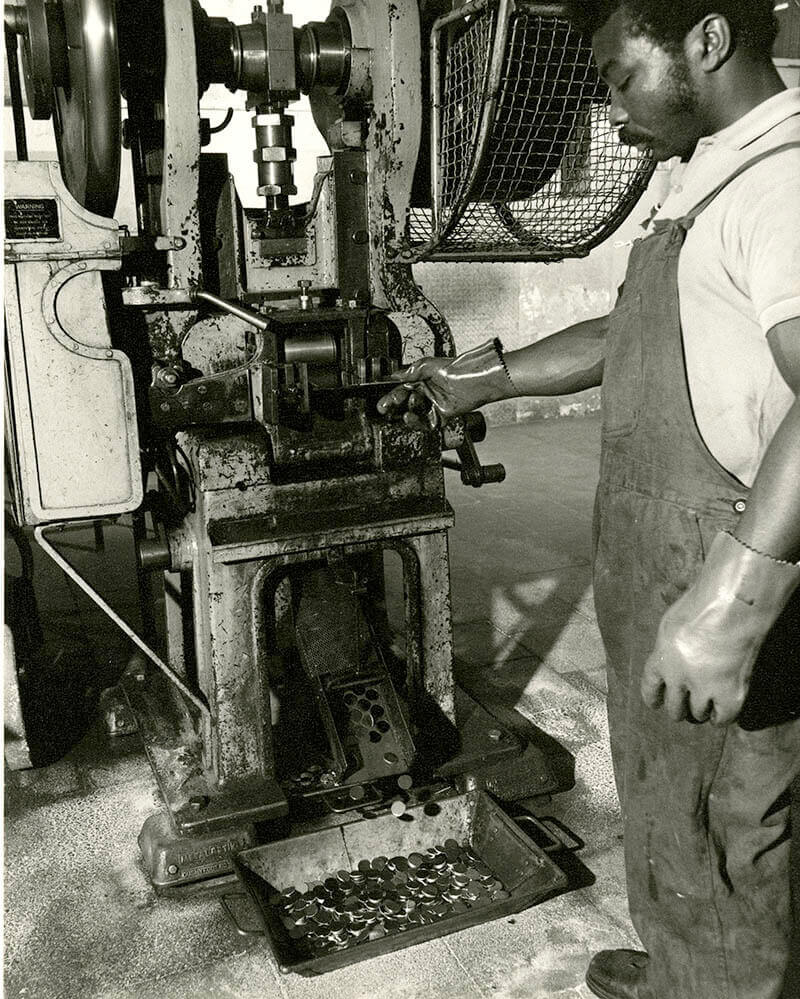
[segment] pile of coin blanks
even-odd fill
[[[509,898],[510,894],[488,865],[467,845],[448,838],[443,844],[404,856],[361,859],[353,871],[341,870],[321,882],[307,885],[305,892],[295,885],[271,896],[268,903],[276,908],[289,935],[304,952],[314,955],[342,949],[465,913],[471,909]]]
[[[305,790],[315,786],[320,782],[320,778],[323,772],[323,768],[318,764],[313,764],[308,767],[308,769],[290,777],[286,783]]]

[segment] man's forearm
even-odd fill
[[[784,418],[768,447],[753,484],[746,511],[737,526],[735,533],[739,540],[759,551],[779,559],[797,562],[800,557],[800,398],[798,398]]]
[[[608,315],[581,322],[523,348],[505,353],[505,359],[511,379],[519,395],[534,396],[566,395],[600,385],[602,378],[605,343],[609,322]]]

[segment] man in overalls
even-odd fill
[[[496,339],[453,359],[423,359],[399,374],[402,383],[379,403],[381,411],[410,423],[445,420],[491,401],[522,395],[561,395],[598,385],[603,386],[603,444],[595,523],[594,599],[608,660],[608,710],[616,779],[623,812],[626,869],[630,915],[647,952],[605,951],[593,958],[586,979],[593,994],[610,999],[799,999],[800,986],[787,969],[793,946],[789,864],[789,787],[800,771],[800,194],[800,90],[786,90],[769,57],[776,32],[771,0],[682,0],[599,0],[574,5],[576,23],[591,36],[597,65],[611,92],[611,120],[623,143],[649,148],[658,161],[678,157],[686,163],[681,178],[632,251],[621,295],[611,316],[584,322],[506,355]]]

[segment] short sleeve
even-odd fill
[[[800,147],[776,153],[745,174],[735,200],[739,253],[737,263],[741,270],[738,276],[741,286],[751,301],[756,319],[764,334],[780,322],[800,316]]]

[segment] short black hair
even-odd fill
[[[736,46],[762,56],[770,56],[778,31],[778,22],[773,10],[773,0],[681,0],[680,4],[668,0],[574,0],[568,4],[569,16],[575,27],[588,37],[604,25],[616,10],[623,10],[636,30],[669,51],[679,51],[688,32],[707,15],[715,13],[725,17],[730,26]]]

